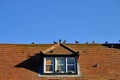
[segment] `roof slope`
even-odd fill
[[[82,73],[82,77],[72,78],[58,78],[60,77],[54,78],[49,78],[51,80],[59,79],[60,80],[119,80],[120,78],[120,45],[117,45],[117,48],[112,47],[112,48],[105,46],[101,44],[65,44],[70,47],[74,50],[77,51],[81,51],[81,54],[78,60],[80,64],[80,68]],[[48,80],[48,78],[43,78],[38,77],[38,73],[39,61],[31,61],[31,56],[39,57],[36,55],[39,54],[41,50],[42,51],[46,50],[52,46],[54,45],[52,44],[36,44],[32,45],[26,44],[0,44],[0,80]],[[18,64],[23,63],[24,67],[16,67],[16,65],[20,65]],[[97,62],[99,65],[99,67],[93,67]],[[61,47],[60,49],[62,50]],[[26,67],[28,68],[25,68]]]

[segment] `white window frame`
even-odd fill
[[[56,73],[57,67],[57,58],[63,58],[65,60],[63,64],[64,66],[64,72],[60,72],[62,73],[66,73],[65,74],[69,73],[68,70],[68,65],[74,65],[74,71],[75,69],[74,73],[77,73],[77,69],[76,65],[77,65],[76,57],[44,57],[44,66],[43,70],[44,68],[44,73]],[[52,58],[53,64],[52,63],[53,67],[52,65],[53,70],[52,68],[53,71],[46,71],[46,59],[48,58]],[[67,64],[68,58],[74,58],[74,64]]]
[[[54,73],[54,61],[54,57],[44,57],[44,73]],[[47,66],[46,61],[47,58],[52,58],[53,64],[52,65],[52,69],[53,71],[46,71],[46,64]]]
[[[74,71],[75,69],[74,73],[76,73],[76,67],[77,69],[76,64],[77,64],[76,59],[75,57],[66,57],[66,73],[69,73],[68,68],[69,65],[73,65],[74,67]],[[74,64],[68,64],[68,58],[73,58],[74,60]]]
[[[57,65],[57,58],[63,58],[65,60],[65,58],[63,57],[55,57],[55,73],[58,69],[57,68],[58,63]],[[62,73],[66,73],[65,69],[65,65],[66,63],[65,62],[62,64],[58,64],[64,66],[64,72],[60,72]]]

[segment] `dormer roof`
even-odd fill
[[[60,43],[55,44],[49,48],[41,52],[44,54],[47,55],[79,55],[79,51],[76,51],[65,44],[58,42]]]

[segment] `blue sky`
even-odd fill
[[[106,41],[113,43],[118,43],[118,40],[120,40],[120,0],[0,0],[0,43],[26,43],[28,44],[32,42],[38,43],[53,43],[53,41],[58,41],[59,39],[63,40],[67,40],[68,43],[74,43],[75,40],[77,40],[81,43],[85,43],[86,41],[90,42],[95,41],[98,43],[103,43]]]

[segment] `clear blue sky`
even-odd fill
[[[85,43],[86,41],[90,42],[95,41],[98,43],[103,43],[106,41],[116,43],[114,42],[118,42],[119,39],[120,41],[120,0],[0,0],[0,43],[29,43],[34,42],[39,44],[40,43],[53,43],[53,41],[57,41],[60,39],[65,40],[69,43],[74,43],[75,40],[77,40],[81,43]]]

